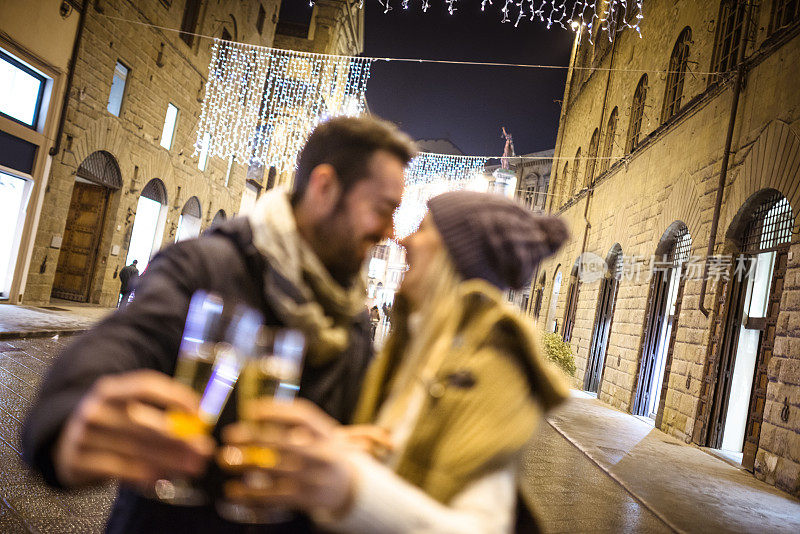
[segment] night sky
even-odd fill
[[[560,106],[566,78],[566,69],[550,70],[521,68],[375,62],[367,88],[367,99],[372,113],[395,122],[415,139],[448,138],[467,155],[501,155],[504,143],[501,134],[501,125],[513,135],[516,153],[521,154],[553,148],[555,144]],[[402,10],[400,0],[392,0],[394,9],[386,15],[377,0],[365,0],[365,57],[401,57],[510,63],[568,65],[574,34],[560,28],[545,29],[543,22],[523,20],[516,29],[512,23],[502,24],[499,10],[502,0],[496,0],[484,13],[480,11],[480,0],[460,0],[454,16],[447,13],[444,0],[430,0],[431,8],[424,14],[416,0],[408,10]]]

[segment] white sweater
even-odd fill
[[[432,533],[443,534],[484,533],[488,534],[511,533],[513,526],[516,500],[515,486],[516,466],[512,464],[488,474],[468,485],[454,497],[449,506],[443,505],[400,477],[387,467],[365,453],[353,452],[349,458],[355,468],[356,476],[354,501],[347,515],[336,521],[327,520],[321,517],[315,518],[320,526],[335,532],[358,533],[405,534]]]

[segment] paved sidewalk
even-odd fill
[[[548,534],[617,534],[638,533],[657,534],[674,532],[671,528],[609,476],[577,448],[548,424],[544,423],[524,456],[520,479],[523,497],[528,501],[534,510],[542,531]]]
[[[115,308],[107,308],[90,305],[68,304],[63,304],[59,302],[46,307],[37,307],[17,305],[0,304],[0,339],[11,339],[25,337],[44,337],[59,334],[73,333],[85,331],[107,315],[113,312]]]
[[[550,424],[640,502],[677,532],[800,533],[800,501],[755,478],[749,473],[694,447],[673,438],[637,418],[609,407],[593,398],[574,398],[550,417]]]

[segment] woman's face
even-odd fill
[[[435,273],[429,273],[432,262],[436,255],[444,246],[441,236],[435,226],[430,215],[427,215],[416,232],[399,241],[406,250],[406,260],[410,268],[405,274],[401,288],[403,293],[415,304],[419,304],[425,296],[421,294],[426,286],[425,281],[427,276],[435,276]]]

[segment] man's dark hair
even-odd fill
[[[134,259],[132,262],[132,264],[137,264],[138,262],[138,260]]]
[[[417,154],[413,141],[393,124],[377,118],[363,116],[361,117],[336,117],[321,124],[315,128],[298,157],[291,204],[297,205],[304,195],[307,187],[310,175],[314,168],[322,164],[330,164],[335,170],[344,195],[355,183],[367,177],[367,166],[375,151],[384,150],[397,157],[405,166]]]

